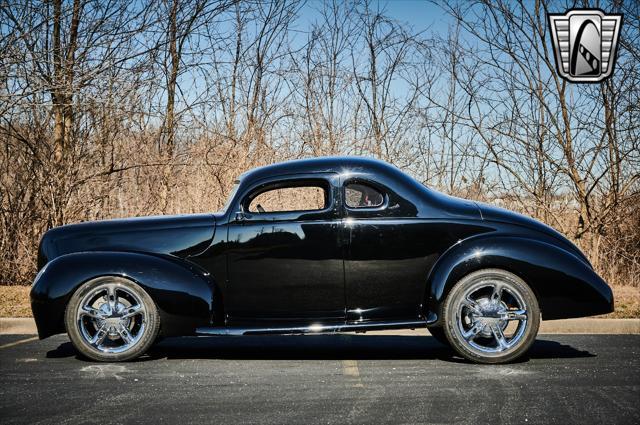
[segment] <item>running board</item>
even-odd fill
[[[326,325],[316,324],[307,326],[289,327],[236,327],[232,326],[226,327],[202,327],[196,329],[196,334],[201,335],[230,336],[255,335],[278,334],[280,335],[293,334],[336,333],[341,332],[363,332],[377,330],[427,328],[427,321],[403,321],[401,322],[378,322],[356,323],[347,323]]]

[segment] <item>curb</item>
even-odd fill
[[[588,318],[579,318],[577,319],[568,319],[542,322],[539,331],[540,334],[640,334],[640,319],[610,319]]]
[[[36,334],[37,331],[34,319],[30,318],[0,318],[0,335],[9,334]]]
[[[543,321],[540,327],[539,334],[640,334],[640,319],[611,319],[589,318],[580,318],[576,319],[569,319],[549,321]],[[0,318],[0,335],[13,334],[36,334],[37,332],[34,320],[31,318]],[[425,329],[417,329],[415,330],[398,330],[370,331],[365,334],[369,335],[385,335],[414,336],[425,335]]]

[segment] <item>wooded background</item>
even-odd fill
[[[282,160],[325,155],[365,155],[390,161],[428,186],[451,194],[489,202],[528,214],[560,230],[584,250],[600,274],[613,285],[640,286],[640,2],[446,1],[431,7],[447,21],[445,27],[421,28],[393,17],[390,3],[366,1],[322,1],[94,0],[0,0],[0,283],[29,284],[35,275],[37,243],[45,230],[64,223],[117,217],[215,211],[222,206],[234,179],[246,169]],[[625,14],[614,75],[603,84],[572,84],[560,79],[555,69],[546,13],[561,13],[576,5]]]

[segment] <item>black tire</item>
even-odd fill
[[[90,280],[78,288],[69,301],[65,313],[65,326],[70,339],[79,354],[92,360],[104,362],[116,362],[132,360],[144,354],[153,344],[157,339],[160,328],[160,319],[157,308],[153,300],[140,286],[128,279],[112,276],[104,276]],[[99,316],[85,317],[86,308],[81,310],[83,303],[89,302],[95,297],[93,307],[104,301],[99,308],[94,307],[92,314],[99,311]],[[97,340],[102,337],[101,341],[113,342],[113,346],[92,345],[87,338],[92,336]],[[113,294],[119,294],[112,298],[108,293],[101,292],[104,287],[115,288]],[[122,318],[128,313],[133,314],[135,306],[140,306],[141,310],[130,318]],[[113,300],[113,307],[103,307],[104,304],[112,305],[109,300]],[[118,337],[123,345],[117,348]],[[102,309],[109,310],[110,314],[103,313]],[[90,335],[91,329],[95,329],[95,335]],[[125,337],[130,338],[130,342],[125,341]],[[138,333],[132,333],[137,329]]]
[[[435,339],[440,343],[448,347],[450,347],[451,346],[443,328],[441,327],[429,327],[428,330],[431,336]]]
[[[443,308],[443,330],[452,348],[463,357],[476,363],[495,364],[513,361],[527,352],[536,338],[540,321],[540,310],[535,295],[529,286],[518,276],[501,269],[483,269],[468,275],[455,284],[446,298]],[[503,331],[512,331],[508,326],[514,327],[512,339]]]

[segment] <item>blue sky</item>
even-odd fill
[[[446,16],[440,8],[429,1],[423,0],[393,0],[386,2],[381,2],[385,7],[389,15],[400,21],[408,22],[417,32],[428,28],[433,31],[446,34],[450,18]]]
[[[428,29],[442,34],[446,34],[450,17],[447,17],[439,7],[427,0],[388,0],[378,2],[380,8],[384,10],[386,15],[394,18],[399,21],[405,22],[410,24],[416,32],[422,31]],[[302,19],[306,19],[313,20],[317,14],[316,10],[321,6],[323,0],[309,0],[302,9],[300,14]],[[371,7],[375,7],[376,3],[374,2]]]

